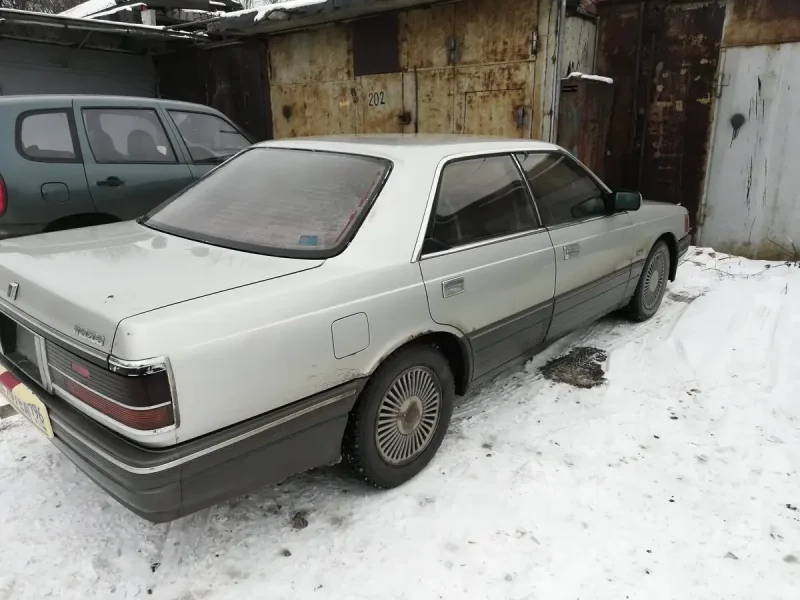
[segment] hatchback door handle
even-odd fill
[[[104,180],[100,180],[96,182],[98,186],[107,187],[118,187],[124,185],[125,182],[119,178],[115,176],[111,176]]]

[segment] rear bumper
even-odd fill
[[[18,377],[46,404],[52,425],[54,445],[90,478],[119,502],[138,515],[153,522],[167,522],[298,473],[337,462],[340,458],[341,442],[348,415],[363,385],[363,381],[354,381],[245,422],[171,448],[151,449],[138,446],[95,422],[60,399],[48,393],[17,371]],[[4,359],[0,359],[7,369],[12,367]]]
[[[680,259],[684,257],[688,250],[691,244],[691,236],[692,235],[688,234],[682,238],[678,241],[677,245],[678,253],[678,258]]]

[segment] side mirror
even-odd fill
[[[642,202],[642,197],[641,193],[632,191],[623,191],[621,190],[612,192],[612,202],[613,212],[616,213],[626,211],[636,211],[640,209]]]

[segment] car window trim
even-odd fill
[[[538,211],[538,206],[536,200],[521,164],[516,154],[523,153],[527,155],[541,154],[556,155],[561,155],[573,161],[576,166],[589,176],[589,177],[600,189],[603,194],[612,194],[611,189],[601,180],[583,163],[572,154],[563,149],[556,150],[537,150],[525,152],[515,152],[513,156],[518,163],[524,178],[528,186],[535,205]],[[551,231],[578,225],[597,220],[609,218],[615,216],[615,214],[606,214],[602,215],[590,216],[579,220],[575,220],[551,226],[545,226],[541,220],[542,226]]]
[[[80,108],[83,127],[86,134],[87,144],[96,164],[101,165],[172,165],[181,164],[177,153],[167,127],[156,105],[150,106],[125,106],[109,105],[105,106],[83,105]],[[168,162],[166,161],[98,161],[92,145],[85,119],[84,112],[88,110],[129,111],[152,111],[158,119],[173,155],[173,160]]]
[[[62,108],[32,109],[18,113],[15,125],[15,144],[17,152],[22,158],[34,162],[67,164],[81,164],[83,160],[82,150],[77,133],[77,128],[74,116],[73,106]],[[25,152],[21,137],[22,131],[22,125],[25,119],[31,116],[42,114],[58,114],[62,113],[66,115],[70,132],[70,136],[73,144],[74,158],[70,159],[62,158],[41,158],[33,157]]]
[[[172,112],[178,112],[190,114],[196,114],[218,118],[229,125],[247,141],[249,145],[254,145],[255,141],[239,127],[224,115],[207,111],[183,109],[175,107],[166,107],[165,105],[164,109],[180,139],[186,147],[189,161],[194,165],[202,165],[207,163],[197,162],[192,155],[188,141],[182,133],[178,125],[172,115]],[[238,151],[240,152],[245,149],[244,148]]]
[[[539,215],[524,174],[519,167],[512,151],[505,150],[490,152],[481,151],[476,153],[472,153],[449,156],[442,160],[437,167],[434,185],[432,203],[430,197],[421,236],[422,240],[416,241],[420,248],[415,247],[415,258],[412,262],[436,256],[440,256],[501,242],[536,233],[544,230]],[[435,215],[435,211],[438,204],[443,172],[448,165],[469,160],[495,157],[508,157],[514,165],[518,176],[522,179],[526,196],[533,209],[537,222],[535,227],[516,232],[491,237],[431,253],[422,254],[422,247],[427,236]]]

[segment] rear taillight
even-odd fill
[[[688,212],[686,212],[685,215],[685,233],[688,234],[690,233],[691,227],[690,221],[690,217]]]
[[[4,215],[7,210],[8,206],[8,196],[7,187],[1,174],[0,176],[0,216]]]
[[[122,425],[138,431],[161,430],[176,424],[170,379],[165,365],[152,367],[146,371],[136,370],[113,372],[83,360],[48,341],[47,346],[48,364],[52,383],[57,393],[66,394],[70,398],[81,402],[107,416]]]

